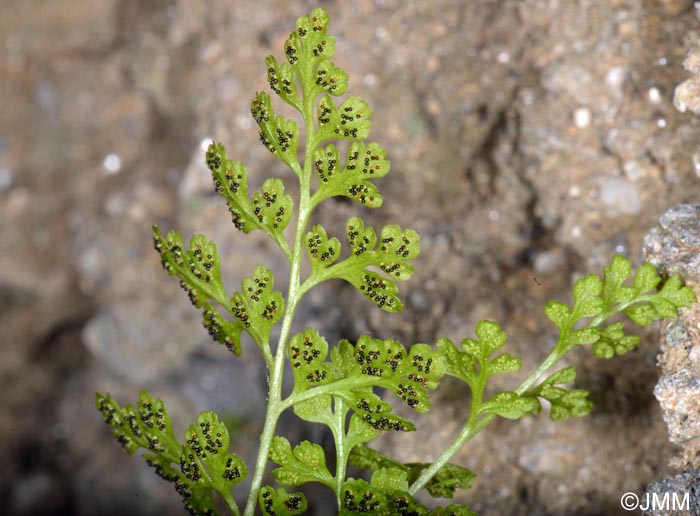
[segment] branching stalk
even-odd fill
[[[577,345],[590,345],[595,355],[606,358],[624,354],[638,344],[639,338],[624,334],[622,323],[604,325],[611,316],[624,312],[633,322],[646,326],[696,301],[692,291],[674,276],[661,285],[661,279],[649,263],[638,268],[630,285],[624,285],[632,273],[630,261],[620,256],[613,257],[602,278],[592,274],[575,282],[572,306],[551,300],[544,313],[559,330],[559,338],[552,352],[517,389],[486,396],[488,382],[493,375],[516,372],[522,360],[507,353],[491,355],[506,344],[506,336],[495,322],[483,321],[476,326],[476,339],[463,339],[460,349],[447,339],[440,339],[435,346],[362,336],[354,343],[343,340],[333,347],[313,328],[291,335],[296,310],[307,291],[331,278],[346,281],[375,306],[389,313],[403,310],[397,282],[409,279],[421,247],[417,232],[391,224],[377,231],[357,216],[345,222],[346,252],[341,251],[341,242],[318,223],[308,230],[312,210],[323,201],[341,195],[369,208],[380,208],[384,199],[374,181],[385,176],[391,168],[384,148],[369,141],[371,108],[362,98],[349,96],[336,103],[348,87],[348,74],[329,60],[335,52],[335,39],[326,32],[330,16],[323,8],[301,17],[284,45],[286,63],[267,57],[268,79],[273,91],[302,114],[305,133],[304,164],[298,163],[300,129],[295,121],[276,115],[270,95],[260,91],[250,105],[263,145],[292,170],[299,181],[299,201],[294,203],[278,177],[265,180],[260,191],[249,194],[246,166],[229,158],[222,143],[211,143],[205,157],[216,191],[224,198],[235,226],[245,233],[259,229],[276,242],[289,261],[289,285],[286,300],[274,287],[273,272],[259,264],[231,297],[222,282],[218,249],[203,235],[194,235],[187,246],[176,230],[164,236],[154,225],[154,246],[166,271],[179,279],[191,302],[202,312],[202,323],[212,338],[237,356],[242,352],[241,336],[245,331],[260,348],[269,374],[266,412],[257,460],[252,470],[229,448],[229,430],[213,411],[204,411],[187,429],[184,442],[177,441],[163,402],[142,391],[136,406],[120,406],[108,395],[97,394],[96,406],[128,453],[144,449],[146,462],[181,495],[187,510],[194,514],[218,514],[213,494],[218,493],[233,516],[241,516],[231,489],[251,474],[251,485],[243,515],[254,516],[258,503],[265,514],[300,515],[308,505],[303,493],[285,490],[314,481],[335,490],[339,514],[363,513],[474,516],[467,506],[454,505],[431,512],[412,498],[423,487],[433,496],[450,497],[457,488],[468,488],[476,475],[450,462],[461,447],[498,417],[518,419],[541,410],[541,399],[549,402],[552,420],[583,416],[592,409],[585,390],[562,387],[575,381],[573,366],[551,373],[552,367]],[[418,413],[430,410],[429,392],[437,388],[445,373],[460,379],[471,388],[470,412],[462,430],[432,464],[404,464],[365,445],[386,431],[416,431],[414,423],[396,414],[390,402],[375,391],[382,388]],[[276,432],[280,415],[291,407],[300,419],[329,426],[335,441],[336,471],[330,474],[322,446],[305,441],[294,446]],[[372,472],[371,481],[346,479],[348,463]],[[283,399],[283,376],[287,359],[294,377],[294,390]],[[291,248],[284,234],[296,206],[296,225]],[[280,489],[262,484],[269,461],[276,466],[271,472]],[[275,352],[270,347],[271,329],[282,320]],[[311,273],[301,281],[303,256],[308,255]],[[332,140],[348,140],[344,159]],[[319,177],[311,192],[312,173]]]

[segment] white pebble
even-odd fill
[[[591,122],[591,111],[587,108],[579,108],[574,111],[574,121],[576,126],[580,128],[588,127]]]
[[[651,103],[656,104],[660,103],[662,99],[661,93],[659,89],[655,87],[653,87],[648,90],[648,98]]]
[[[620,87],[625,80],[626,72],[624,68],[620,66],[615,66],[608,71],[606,75],[605,80],[607,84],[616,89]]]
[[[510,55],[506,52],[501,52],[497,54],[497,59],[499,63],[504,64],[508,63],[510,60]]]
[[[699,152],[695,152],[692,156],[693,167],[695,172],[696,176],[700,177],[700,150]]]
[[[122,164],[121,158],[116,154],[108,154],[103,161],[103,166],[105,174],[110,175],[116,174],[121,170]]]
[[[617,178],[612,178],[605,181],[601,186],[600,198],[603,204],[608,207],[608,216],[615,216],[621,214],[638,214],[641,209],[641,202],[637,188],[635,185],[623,179]]]

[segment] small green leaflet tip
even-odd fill
[[[232,314],[243,325],[247,331],[261,347],[267,346],[271,329],[282,317],[284,310],[284,301],[280,291],[273,290],[274,282],[272,272],[266,267],[262,265],[257,265],[251,276],[243,279],[241,291],[234,294],[230,301],[229,307]]]
[[[229,437],[227,428],[213,411],[207,411],[200,414],[196,425],[189,425],[186,434],[186,440],[180,460],[180,467],[187,478],[193,482],[199,482],[208,478],[212,488],[218,491],[223,491],[244,480],[247,476],[247,469],[244,463],[235,455],[226,453],[229,446]],[[208,473],[203,469],[206,465]]]
[[[300,168],[297,158],[297,151],[299,136],[299,130],[295,121],[281,116],[275,116],[270,97],[266,93],[259,92],[251,103],[251,115],[260,128],[259,137],[261,142],[269,151],[296,171]]]
[[[364,144],[360,142],[353,142],[348,151],[344,167],[340,169],[340,162],[339,153],[335,145],[330,144],[324,148],[318,148],[314,153],[314,167],[319,180],[319,189],[314,196],[316,203],[334,196],[345,196],[365,206],[372,208],[379,208],[383,202],[383,197],[371,180],[386,176],[390,169],[390,164],[386,157],[386,151],[379,145],[375,143]]]
[[[425,469],[429,467],[431,463],[402,463],[383,454],[363,444],[354,447],[349,457],[349,463],[358,468],[376,472],[380,470],[387,471],[391,470],[404,472],[396,479],[402,483],[402,478],[407,478],[409,484],[414,482]],[[465,489],[470,488],[476,478],[475,474],[466,468],[453,464],[448,463],[443,466],[425,486],[431,496],[445,498],[452,498],[457,489]],[[376,481],[373,476],[373,483]]]
[[[326,466],[324,450],[319,445],[307,441],[303,441],[293,449],[286,438],[276,435],[273,439],[269,457],[270,461],[281,466],[271,472],[277,483],[283,486],[292,487],[311,482],[318,482],[326,485],[332,489],[335,489],[335,480]]]
[[[408,492],[408,485],[406,472],[396,468],[385,468],[375,471],[369,483],[364,480],[348,479],[343,486],[341,492],[341,509],[339,514],[345,516],[361,516],[365,514],[431,516],[476,516],[469,508],[463,505],[451,505],[445,508],[438,507],[432,510],[416,502]]]
[[[223,287],[220,272],[220,260],[215,244],[209,241],[202,235],[193,235],[188,250],[184,250],[180,234],[174,231],[169,232],[166,238],[163,238],[158,227],[154,226],[153,231],[154,245],[161,258],[161,262],[169,274],[179,276],[180,285],[187,293],[192,303],[198,308],[202,308],[202,323],[214,340],[223,344],[237,356],[241,353],[240,335],[245,329],[261,348],[267,345],[271,328],[279,321],[284,312],[284,301],[280,292],[273,290],[273,276],[271,270],[259,264],[254,270],[252,276],[243,280],[241,290],[229,299]],[[210,301],[214,301],[229,312],[235,319],[226,319]]]
[[[502,353],[491,359],[493,353],[505,345],[507,337],[498,324],[491,321],[482,321],[477,324],[476,331],[477,340],[473,339],[464,339],[461,343],[461,352],[449,339],[443,338],[438,341],[438,350],[446,357],[448,365],[448,373],[463,380],[473,389],[477,389],[487,381],[493,375],[513,372],[519,370],[521,366],[521,359],[506,353]]]
[[[329,364],[323,364],[328,354],[328,345],[325,339],[315,329],[309,328],[302,333],[294,335],[289,341],[289,358],[295,379],[295,385],[294,390],[297,392],[306,390],[316,385],[327,383],[332,378],[329,372]]]
[[[235,227],[246,234],[255,229],[261,229],[272,237],[287,252],[283,231],[291,219],[293,204],[291,197],[284,192],[284,186],[281,180],[276,178],[267,179],[263,184],[260,192],[253,193],[252,201],[248,195],[247,172],[244,164],[227,159],[226,148],[222,144],[213,142],[209,146],[206,155],[206,163],[211,171],[215,189],[226,201]],[[283,155],[288,156],[289,152]]]
[[[320,224],[314,226],[310,232],[306,234],[305,244],[308,255],[311,262],[313,272],[318,273],[322,270],[327,268],[337,261],[340,256],[341,245],[335,237],[329,239],[326,231]]]
[[[363,295],[377,306],[388,312],[397,312],[403,310],[403,305],[398,296],[398,287],[395,281],[408,280],[415,270],[409,261],[417,257],[420,251],[420,241],[417,233],[409,228],[405,230],[396,225],[385,226],[382,230],[378,241],[375,229],[366,226],[360,217],[353,217],[346,223],[346,232],[351,254],[347,259],[327,269],[323,274],[324,276],[344,279],[356,287]],[[376,272],[368,267],[378,269],[382,272]]]
[[[348,409],[353,409],[363,424],[351,420],[348,439],[355,439],[355,435],[367,434],[368,430],[365,425],[379,431],[412,431],[416,429],[412,423],[391,413],[392,407],[373,392],[375,386],[391,390],[399,399],[418,412],[426,412],[430,406],[427,391],[437,387],[446,370],[445,359],[425,344],[415,344],[407,351],[401,343],[390,339],[382,340],[362,336],[355,345],[344,339],[331,351],[331,363],[325,361],[328,351],[328,343],[314,329],[308,329],[290,338],[288,353],[295,380],[294,394],[299,394],[321,385],[330,387],[327,391],[347,403]],[[323,394],[294,405],[295,413],[304,420],[329,424],[333,421],[332,395]]]
[[[358,140],[366,139],[370,136],[371,123],[370,119],[372,112],[367,102],[359,97],[347,97],[340,106],[336,106],[330,95],[325,94],[319,102],[317,118],[318,124],[318,142],[336,138]]]
[[[275,490],[268,486],[264,486],[260,491],[258,497],[259,507],[264,515],[273,516],[292,516],[305,513],[307,511],[308,505],[306,498],[302,492],[288,493],[282,488]]]
[[[169,274],[178,276],[180,280],[180,285],[187,293],[193,305],[200,308],[203,302],[210,299],[221,301],[225,295],[221,282],[219,257],[217,249],[214,243],[209,241],[202,235],[193,235],[190,241],[188,249],[184,249],[182,238],[179,232],[170,231],[164,239],[157,225],[153,227],[153,240],[155,250],[159,253],[162,266]]]
[[[331,57],[335,52],[335,40],[325,32],[330,18],[326,10],[321,8],[315,8],[310,15],[305,15],[297,19],[296,30],[290,34],[284,45],[287,61],[292,65],[302,78],[306,77],[305,71],[318,63]]]
[[[697,300],[689,286],[682,286],[680,278],[676,275],[668,279],[658,291],[656,290],[661,281],[653,266],[647,263],[637,269],[631,287],[624,284],[632,275],[631,261],[617,254],[604,269],[603,281],[595,274],[588,275],[576,282],[573,287],[574,303],[572,308],[558,301],[550,301],[545,308],[545,314],[560,331],[561,335],[558,345],[562,351],[576,345],[592,344],[595,355],[604,358],[611,358],[635,348],[639,342],[638,337],[625,335],[622,329],[623,325],[618,323],[605,327],[593,326],[575,329],[581,320],[590,317],[608,317],[615,313],[622,311],[635,323],[646,326],[659,319],[676,317],[679,308],[689,306]]]
[[[219,421],[215,413],[208,411],[200,414],[195,425],[190,425],[185,435],[185,445],[181,445],[175,438],[169,416],[162,401],[154,398],[146,391],[142,391],[135,409],[130,404],[120,408],[110,395],[96,394],[96,405],[102,414],[106,424],[114,429],[114,435],[130,455],[141,448],[149,451],[143,456],[147,464],[155,469],[156,474],[165,480],[174,484],[176,490],[182,496],[185,507],[194,514],[219,514],[212,496],[212,490],[230,496],[230,488],[246,479],[247,473],[246,465],[234,454],[226,453],[229,443],[228,432],[224,424]]]
[[[526,396],[537,402],[538,406],[534,412],[539,414],[541,407],[537,398],[540,397],[546,400],[551,404],[550,411],[550,416],[552,420],[557,421],[565,420],[573,417],[582,417],[590,413],[594,405],[587,399],[589,392],[582,389],[567,389],[558,385],[571,383],[575,380],[576,374],[574,366],[569,366],[554,373],[536,387],[529,390],[525,395]]]

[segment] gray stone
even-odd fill
[[[667,274],[678,274],[688,281],[700,283],[700,204],[685,204],[669,210],[660,218],[659,227],[654,227],[644,239],[643,250],[645,258],[663,272]]]
[[[681,309],[679,318],[666,326],[658,362],[663,372],[653,392],[661,406],[664,420],[667,424],[670,441],[680,446],[680,454],[672,462],[682,468],[698,464],[697,454],[700,448],[700,311],[697,304],[689,309]],[[678,274],[697,291],[700,283],[700,205],[681,205],[666,212],[659,221],[659,226],[652,229],[644,240],[644,257],[666,275]]]
[[[696,368],[685,368],[673,374],[664,374],[654,390],[654,394],[663,408],[664,419],[668,427],[669,437],[673,443],[682,445],[693,439],[700,437],[700,370]]]
[[[700,469],[696,469],[677,475],[671,478],[652,483],[647,487],[646,496],[641,499],[642,505],[650,508],[642,513],[646,516],[697,516],[700,512]],[[658,501],[654,509],[654,499]]]
[[[696,114],[700,114],[700,41],[696,41],[694,47],[689,51],[683,66],[692,74],[691,78],[684,81],[675,88],[673,102],[674,106],[682,113],[689,109]]]

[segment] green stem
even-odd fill
[[[291,250],[289,287],[286,307],[274,360],[274,364],[270,376],[267,410],[260,446],[244,515],[253,516],[266,467],[270,449],[279,417],[286,407],[282,400],[282,384],[287,342],[289,338],[296,308],[305,291],[300,289],[301,266],[304,235],[310,214],[313,208],[310,204],[310,181],[315,130],[313,124],[313,97],[306,95],[306,88],[302,80],[304,92],[304,117],[307,129],[304,168],[292,167],[299,177],[300,187],[299,209],[293,249]]]
[[[299,290],[303,241],[302,237],[308,221],[308,181],[302,180],[302,192],[300,198],[300,206],[296,234],[291,263],[290,282],[286,308],[277,348],[275,352],[274,365],[270,375],[267,412],[257,461],[250,492],[245,511],[245,516],[253,516],[258,495],[267,463],[271,443],[274,436],[277,421],[284,408],[282,401],[282,381],[286,351],[286,344],[290,334],[296,308],[301,298]]]
[[[370,376],[369,377],[357,378],[353,377],[349,378],[345,378],[328,384],[308,389],[291,395],[282,401],[280,405],[282,411],[304,401],[326,394],[341,395],[350,390],[355,390],[376,385],[376,380]]]
[[[629,307],[637,304],[650,302],[654,297],[654,295],[644,295],[627,302],[619,304],[595,317],[587,327],[596,328],[602,324],[606,320],[618,313],[622,312]]]
[[[436,460],[427,468],[420,475],[409,488],[409,494],[414,495],[428,483],[442,467],[446,465],[459,450],[472,438],[492,422],[497,416],[493,414],[489,414],[481,418],[477,417],[484,385],[480,383],[479,388],[473,391],[469,420],[464,428]],[[556,348],[529,377],[514,391],[521,396],[525,392],[557,362],[564,355],[559,353]]]
[[[346,421],[347,411],[344,400],[339,397],[334,397],[334,421],[331,430],[334,436],[336,448],[336,470],[335,474],[336,486],[335,490],[338,507],[339,510],[341,506],[341,497],[342,487],[345,481],[345,477],[347,465],[347,456],[349,452],[346,448],[345,419]]]
[[[522,395],[557,362],[562,358],[565,353],[560,353],[556,348],[540,365],[515,391],[518,395]]]
[[[256,464],[244,515],[249,516],[253,516],[256,504],[267,462],[272,439],[274,436],[276,424],[280,414],[278,406],[281,395],[282,373],[282,368],[277,368],[277,361],[275,361],[275,366],[271,375],[271,379],[268,394],[268,403],[266,417],[261,437],[261,441]],[[280,337],[280,344],[286,341],[289,330],[284,334],[284,326],[291,326],[291,324],[283,325],[283,332]],[[292,312],[290,305],[287,314]],[[288,320],[285,315],[285,322]]]
[[[269,341],[267,340],[260,346],[266,366],[269,370],[273,368],[274,360],[270,348]]]
[[[232,514],[236,516],[240,516],[240,512],[238,507],[236,503],[230,490],[225,489],[221,491],[217,491],[222,498],[223,498]]]
[[[437,460],[424,470],[419,477],[409,488],[410,494],[414,495],[427,484],[440,469],[475,435],[492,422],[497,416],[493,414],[489,414],[479,419],[475,417],[475,406],[474,395],[470,412],[470,417],[465,427],[444,451]],[[562,332],[554,349],[532,374],[515,390],[516,394],[522,395],[526,392],[557,362],[570,351],[572,346],[567,344],[567,340],[573,329],[568,327],[567,331]],[[597,316],[588,324],[588,328],[597,328],[605,321],[614,315],[637,303],[649,301],[650,296],[642,296],[632,301],[619,304]]]

